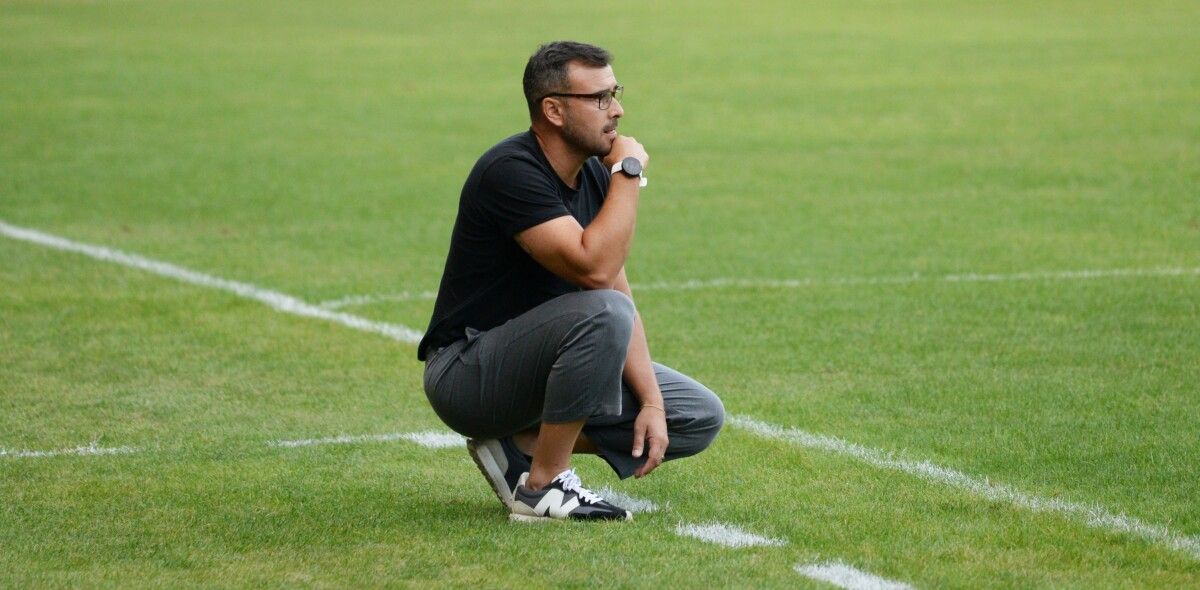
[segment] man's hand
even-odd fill
[[[603,160],[605,167],[610,169],[617,163],[627,157],[634,157],[638,159],[644,168],[648,165],[649,157],[643,146],[632,137],[618,135],[609,153]]]
[[[657,408],[647,406],[642,408],[635,421],[633,430],[634,434],[632,455],[636,458],[646,453],[647,461],[633,473],[636,478],[640,478],[650,473],[663,462],[668,443],[667,429],[664,411]],[[647,442],[650,449],[646,450]]]

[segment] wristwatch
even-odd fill
[[[643,169],[641,161],[634,157],[627,157],[622,160],[614,164],[610,172],[613,175],[620,172],[632,178],[640,178],[639,186],[643,187],[647,185],[647,178],[642,175]]]

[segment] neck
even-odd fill
[[[568,145],[559,134],[534,124],[532,130],[546,158],[562,181],[569,187],[576,188],[576,180],[581,169],[588,156],[577,152]]]

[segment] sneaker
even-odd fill
[[[632,520],[631,512],[613,505],[582,486],[580,479],[573,470],[568,469],[557,476],[540,491],[532,491],[524,486],[529,474],[523,473],[515,490],[510,519],[514,521],[533,522],[568,519],[583,520]]]
[[[518,485],[520,476],[530,470],[531,462],[530,458],[521,453],[510,436],[502,439],[469,439],[466,444],[470,455],[491,486],[495,493],[507,510],[511,510],[514,488]]]

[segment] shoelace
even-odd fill
[[[581,480],[572,468],[558,475],[555,480],[561,482],[563,491],[576,493],[581,500],[589,504],[596,504],[604,501],[601,497],[582,486]]]

